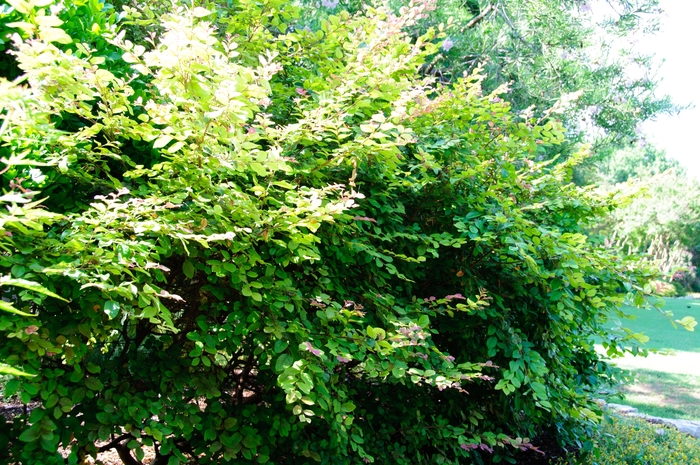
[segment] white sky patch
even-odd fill
[[[700,0],[659,0],[661,26],[659,31],[653,35],[635,34],[625,38],[614,38],[602,34],[599,38],[605,45],[600,47],[600,51],[606,51],[612,56],[626,48],[645,55],[654,55],[653,75],[647,76],[643,68],[635,69],[634,65],[626,64],[628,76],[633,79],[648,78],[658,81],[657,96],[670,96],[674,104],[682,106],[695,105],[677,115],[663,115],[642,124],[640,128],[646,140],[659,149],[665,150],[668,156],[679,161],[688,171],[691,176],[700,179],[700,144],[697,137],[700,133],[700,68],[698,49],[700,45],[700,27],[697,23],[700,13]],[[583,16],[598,22],[613,15],[615,11],[606,0],[588,0],[580,11]]]
[[[675,104],[695,104],[696,108],[685,110],[677,116],[660,116],[656,120],[643,124],[642,128],[649,141],[685,166],[693,177],[700,178],[700,89],[700,68],[698,48],[700,44],[700,28],[697,23],[700,16],[700,2],[685,0],[660,0],[660,7],[664,10],[660,33],[641,39],[638,45],[641,51],[655,54],[657,60],[662,61],[658,74],[661,79],[658,90],[659,95],[670,95]]]

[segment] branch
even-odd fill
[[[124,464],[125,465],[143,465],[143,463],[137,460],[132,456],[130,451],[128,447],[127,447],[122,444],[117,444],[114,448],[116,449],[117,453]]]
[[[474,27],[486,17],[488,13],[489,13],[494,9],[493,4],[489,4],[483,11],[467,23],[466,28],[470,29]]]
[[[122,442],[128,439],[134,439],[134,436],[129,433],[127,433],[118,437],[107,444],[99,448],[97,452],[104,452],[111,449],[115,449],[120,458],[125,465],[143,465],[141,461],[136,460],[131,454],[129,448],[123,445]]]
[[[254,358],[254,354],[250,354],[240,375],[239,376],[238,383],[236,389],[236,403],[240,405],[243,400],[244,382],[250,373],[254,365],[255,360]]]
[[[133,435],[129,433],[126,433],[122,435],[113,440],[109,443],[100,447],[98,450],[99,453],[104,452],[113,448],[117,445],[122,442],[126,439],[134,439]]]

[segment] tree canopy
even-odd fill
[[[561,120],[567,130],[567,143],[554,151],[572,153],[577,142],[586,141],[594,144],[596,153],[640,140],[639,124],[660,114],[678,111],[680,107],[672,103],[667,96],[658,95],[656,70],[651,57],[639,51],[635,44],[640,37],[653,34],[657,30],[661,11],[657,0],[613,0],[596,2],[580,0],[466,0],[437,0],[435,12],[411,27],[411,34],[416,37],[428,29],[443,24],[446,37],[441,47],[429,56],[421,72],[436,76],[443,82],[452,82],[480,66],[484,71],[484,88],[488,93],[505,84],[509,87],[502,97],[511,103],[513,111],[530,113],[543,121],[550,119]],[[319,19],[343,9],[361,10],[366,1],[323,1],[317,9],[315,3],[301,0],[306,9],[305,21],[313,27]],[[391,5],[396,9],[409,3],[405,1],[392,1]]]
[[[650,147],[638,146],[632,148],[615,150],[599,163],[594,176],[606,190],[618,190],[621,196],[628,196],[624,207],[616,210],[600,220],[593,230],[598,237],[620,254],[636,255],[658,267],[665,274],[664,280],[673,284],[678,288],[667,287],[666,291],[672,295],[700,289],[696,271],[698,263],[698,234],[700,230],[700,186],[697,181],[687,174],[675,160],[668,159],[665,153]]]

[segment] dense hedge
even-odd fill
[[[24,77],[1,83],[3,180],[9,212],[2,215],[3,305],[0,352],[6,371],[24,371],[7,384],[4,395],[39,404],[31,413],[0,424],[0,445],[12,462],[49,465],[63,462],[60,447],[72,462],[115,448],[126,464],[142,463],[144,446],[155,446],[156,463],[461,463],[498,461],[531,446],[529,439],[548,428],[563,441],[583,443],[599,412],[589,394],[612,375],[593,350],[592,337],[605,334],[601,325],[625,298],[639,299],[642,272],[588,243],[581,229],[589,219],[613,207],[613,201],[569,184],[569,171],[581,154],[560,165],[537,162],[539,152],[564,140],[557,121],[537,122],[511,112],[498,93],[482,96],[478,72],[446,88],[419,74],[422,63],[441,43],[437,31],[415,40],[402,31],[429,10],[419,2],[398,17],[382,9],[330,17],[318,30],[295,29],[296,10],[282,0],[190,7],[113,11],[95,2],[67,2],[63,9],[42,1],[13,0],[3,28],[17,28],[14,56]]]

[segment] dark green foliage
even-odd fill
[[[615,206],[610,200],[570,184],[570,171],[583,152],[556,166],[536,161],[543,151],[564,141],[562,125],[515,115],[497,93],[483,94],[479,72],[444,87],[419,72],[442,38],[431,31],[414,39],[405,32],[430,11],[417,4],[398,17],[382,9],[354,16],[344,13],[321,22],[317,31],[295,27],[297,11],[278,0],[260,3],[244,1],[233,6],[179,7],[167,14],[147,10],[124,18],[132,38],[146,36],[151,25],[161,33],[140,43],[109,34],[122,59],[111,64],[100,51],[82,50],[55,30],[18,46],[18,59],[27,87],[3,81],[1,97],[6,110],[2,137],[8,168],[34,169],[35,184],[8,177],[10,214],[3,216],[2,284],[8,301],[0,318],[0,359],[30,375],[7,382],[4,395],[39,404],[30,414],[2,424],[0,441],[10,441],[11,462],[48,465],[64,462],[57,449],[66,449],[69,463],[115,448],[126,464],[142,463],[144,446],[155,447],[157,463],[463,463],[509,459],[543,429],[553,429],[561,441],[583,444],[598,415],[590,393],[614,375],[593,351],[592,337],[605,335],[602,325],[626,298],[639,305],[646,273],[590,244],[581,231],[590,218]],[[26,202],[40,187],[47,198],[42,205]],[[44,5],[36,5],[58,28],[73,24],[57,22]],[[612,353],[619,347],[615,338],[608,341]]]

